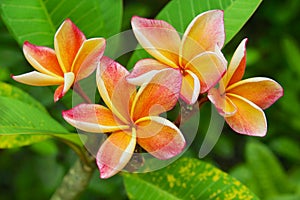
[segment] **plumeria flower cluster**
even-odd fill
[[[225,38],[223,11],[219,10],[211,10],[198,15],[191,21],[181,38],[173,26],[164,21],[144,18],[134,16],[131,21],[133,31],[139,43],[153,58],[142,59],[137,62],[131,72],[115,61],[103,55],[105,47],[105,39],[101,38],[86,39],[83,33],[68,19],[63,23],[55,34],[54,45],[54,50],[47,47],[41,47],[25,42],[23,48],[24,54],[29,63],[37,70],[22,75],[12,76],[15,80],[25,84],[41,86],[52,85],[59,85],[54,94],[54,101],[58,100],[80,80],[87,77],[96,69],[96,83],[101,97],[105,105],[86,103],[80,104],[69,110],[63,111],[63,118],[74,127],[89,133],[103,133],[108,135],[107,139],[100,145],[96,158],[101,178],[109,178],[123,169],[129,162],[138,146],[156,158],[163,160],[169,159],[182,153],[186,145],[184,136],[180,129],[172,122],[160,115],[172,109],[180,98],[187,104],[193,105],[205,95],[212,102],[231,128],[238,133],[255,136],[265,136],[267,129],[267,122],[263,110],[270,106],[283,95],[283,89],[278,83],[268,78],[252,78],[241,80],[244,74],[246,65],[246,46],[247,38],[243,40],[235,52],[227,69],[227,62],[221,51],[224,44]]]

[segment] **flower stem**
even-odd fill
[[[186,104],[183,100],[180,104],[181,106],[181,110],[178,116],[174,121],[174,124],[178,127],[193,116],[196,112],[198,112],[203,105],[204,103],[208,101],[208,97],[203,95],[200,95],[198,99],[197,103],[193,104],[194,105],[190,105]]]
[[[71,200],[78,199],[79,195],[85,190],[89,183],[94,171],[96,167],[91,167],[95,165],[90,165],[88,166],[84,163],[83,163],[81,159],[78,159],[75,163],[70,169],[66,175],[65,175],[61,184],[56,190],[53,195],[52,194],[51,200]],[[93,162],[94,164],[94,161],[90,161]]]
[[[73,89],[77,94],[81,96],[81,97],[84,101],[86,103],[91,104],[92,102],[91,100],[82,89],[80,85],[78,84],[80,83],[75,82],[74,86],[73,84]]]
[[[90,155],[88,151],[84,148],[79,147],[67,141],[63,141],[68,145],[76,152],[79,157],[64,177],[60,185],[52,195],[51,200],[71,200],[78,199],[81,193],[85,190],[88,185],[93,174],[96,168],[95,159],[92,155]],[[91,104],[92,102],[90,99],[82,89],[78,83],[73,84],[73,90],[83,99],[85,103]]]

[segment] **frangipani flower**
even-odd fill
[[[246,63],[246,45],[247,39],[244,39],[238,47],[233,56],[227,71],[222,79],[220,80],[218,89],[212,88],[208,93],[208,97],[215,106],[220,114],[224,117],[228,125],[235,131],[242,134],[257,136],[264,136],[267,131],[267,122],[263,110],[270,106],[283,95],[283,89],[278,83],[273,80],[268,78],[258,77],[241,80],[244,74]]]
[[[28,61],[36,70],[36,71],[31,72],[16,76],[13,76],[13,79],[22,83],[35,86],[42,86],[59,85],[54,94],[54,101],[57,101],[75,84],[73,83],[87,77],[95,70],[105,50],[105,39],[99,38],[86,39],[84,34],[75,26],[70,19],[66,19],[56,32],[54,40],[54,50],[47,47],[34,45],[26,41],[23,46],[23,51],[25,56]]]
[[[131,74],[127,80],[133,84],[140,85],[147,77],[149,78],[162,69],[171,68],[180,71],[182,80],[180,96],[186,103],[191,104],[195,103],[200,93],[204,93],[218,82],[226,70],[227,63],[220,50],[224,43],[225,38],[223,16],[223,11],[219,10],[211,10],[203,13],[199,15],[190,23],[181,39],[175,28],[166,22],[161,20],[154,20],[137,17],[133,17],[131,22],[133,31],[138,41],[145,50],[157,60],[147,59],[137,62]]]
[[[112,176],[124,168],[129,161],[133,154],[137,143],[145,150],[154,156],[159,159],[168,159],[180,153],[185,146],[185,140],[179,129],[171,122],[166,119],[158,115],[173,108],[178,100],[181,82],[179,72],[174,70],[168,69],[163,70],[152,77],[152,79],[144,83],[136,93],[136,86],[130,84],[126,81],[126,77],[129,73],[124,67],[107,57],[103,57],[97,71],[97,85],[101,96],[107,107],[95,104],[81,104],[68,111],[63,111],[63,116],[66,121],[75,127],[84,131],[98,133],[111,133],[106,140],[101,146],[96,156],[97,163],[100,173],[100,178],[107,178]]]

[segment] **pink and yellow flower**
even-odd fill
[[[13,79],[22,83],[35,86],[42,86],[59,85],[54,94],[54,101],[58,101],[74,84],[75,82],[87,77],[95,70],[104,52],[105,46],[105,39],[99,38],[86,39],[84,34],[75,26],[70,19],[66,19],[62,24],[57,31],[54,38],[54,50],[47,47],[34,45],[26,41],[23,46],[23,51],[27,61],[37,70],[17,76],[13,76]]]
[[[176,29],[166,22],[161,20],[154,20],[142,18],[137,16],[133,17],[131,22],[133,31],[138,41],[145,50],[157,60],[147,59],[137,62],[131,74],[128,78],[128,81],[133,84],[140,85],[147,77],[150,78],[161,69],[170,68],[180,71],[182,82],[180,96],[183,100],[189,104],[195,103],[200,93],[205,93],[219,81],[226,69],[227,63],[220,50],[224,43],[225,38],[223,16],[223,11],[219,10],[211,10],[203,13],[199,15],[190,23],[181,39]]]
[[[208,97],[215,106],[220,114],[224,117],[228,125],[235,131],[239,133],[254,136],[264,136],[267,131],[267,121],[263,110],[270,106],[283,95],[283,89],[278,83],[271,79],[262,77],[249,78],[241,81],[246,67],[246,45],[247,39],[244,39],[238,47],[233,56],[226,73],[219,83],[219,88],[212,88],[208,93]]]
[[[126,81],[126,77],[129,73],[125,68],[116,62],[104,56],[97,70],[97,84],[100,95],[107,106],[107,107],[95,104],[81,104],[68,111],[63,111],[63,116],[66,121],[75,127],[84,131],[98,133],[111,133],[99,149],[96,158],[101,178],[107,178],[112,176],[124,168],[132,156],[137,144],[158,159],[168,159],[182,152],[185,145],[185,140],[179,129],[173,123],[158,115],[173,108],[179,97],[181,81],[179,72],[174,70],[168,69],[162,70],[145,83],[136,92],[136,86],[130,84]]]

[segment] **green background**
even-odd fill
[[[257,138],[238,135],[225,126],[220,139],[212,151],[203,160],[211,163],[234,176],[252,190],[255,194],[263,199],[287,200],[300,199],[300,104],[300,22],[300,1],[296,0],[281,1],[277,0],[269,1],[265,0],[238,34],[226,46],[223,51],[226,57],[230,60],[230,57],[241,40],[246,37],[249,39],[247,46],[247,66],[246,73],[244,78],[258,76],[269,77],[279,82],[284,87],[284,96],[265,112],[268,120],[268,132],[265,138]],[[55,140],[50,140],[29,146],[5,150],[0,150],[0,199],[48,199],[60,182],[63,176],[76,159],[75,153],[64,144]],[[60,111],[70,107],[68,100],[70,96],[65,97],[63,101],[53,104],[53,92],[55,88],[49,87],[32,87],[16,83],[10,78],[10,74],[20,74],[32,69],[27,63],[23,56],[21,48],[11,36],[1,20],[0,23],[0,80],[14,85],[26,91],[35,98],[40,100],[54,118],[71,130],[74,130],[63,121]],[[122,177],[118,175],[106,180],[99,180],[99,173],[95,172],[89,187],[80,198],[83,199],[127,199]],[[124,7],[122,30],[130,29],[130,19],[133,14],[146,17],[155,17],[159,11],[168,1],[151,0],[125,0]],[[211,105],[206,104],[201,111],[201,119],[199,132],[187,156],[196,157],[203,139],[202,133],[206,131],[208,121],[204,120],[206,114],[209,119],[208,111]],[[127,55],[118,60],[124,64],[129,60]]]

